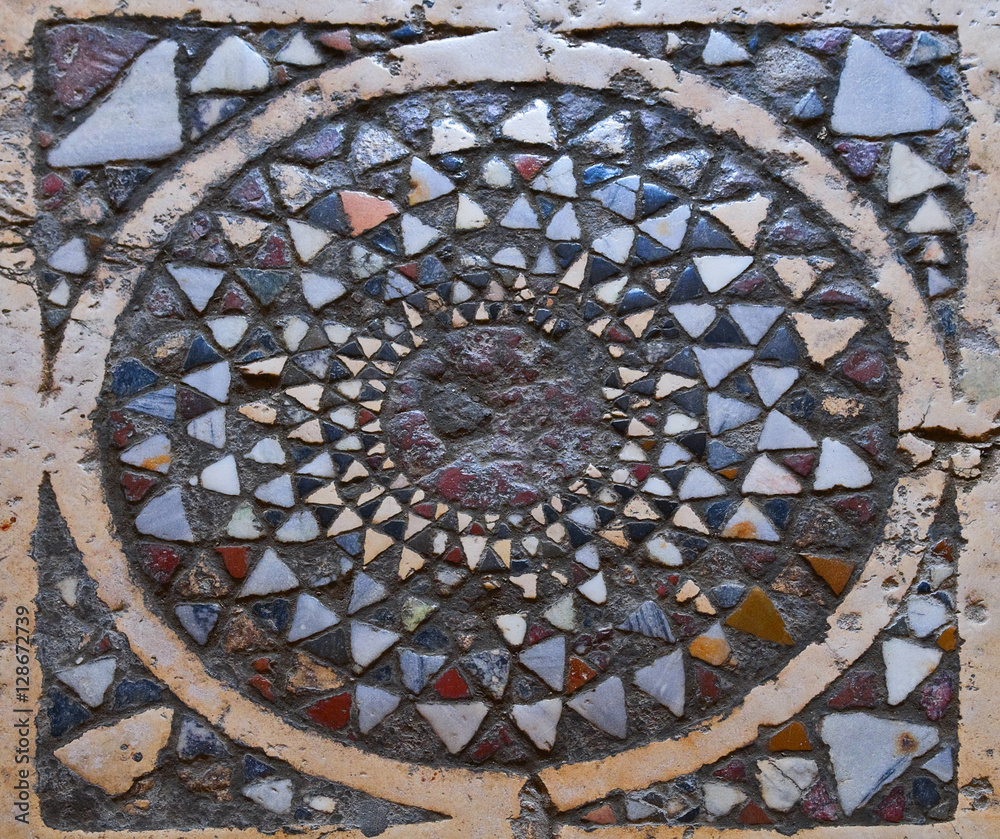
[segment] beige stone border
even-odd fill
[[[805,829],[794,835],[816,839],[957,839],[992,839],[996,829],[996,817],[988,813],[970,813],[952,822],[921,825],[910,824],[867,826],[851,826],[821,825]],[[608,827],[595,830],[571,826],[562,827],[555,834],[556,839],[787,839],[787,835],[772,829],[722,829],[706,826],[684,829],[677,826],[638,824],[637,825]]]
[[[123,556],[111,534],[110,519],[102,503],[94,446],[86,418],[93,409],[103,373],[93,361],[110,346],[111,327],[144,262],[154,254],[142,247],[141,231],[165,227],[185,211],[184,195],[197,201],[208,184],[192,183],[185,171],[186,183],[173,178],[146,203],[151,215],[123,228],[124,264],[102,269],[113,287],[104,296],[82,299],[74,313],[75,335],[68,335],[55,370],[54,387],[39,400],[43,372],[38,348],[39,318],[34,293],[23,284],[30,281],[30,254],[16,247],[17,233],[1,242],[16,246],[0,253],[5,308],[0,313],[4,366],[0,373],[0,392],[19,433],[5,451],[17,468],[0,472],[0,497],[18,521],[0,533],[0,562],[21,598],[31,598],[36,584],[27,546],[36,515],[38,481],[43,469],[51,472],[65,516],[71,520],[78,543],[101,580],[101,595],[117,610],[124,630],[157,658],[149,663],[176,691],[178,678],[166,678],[159,668],[175,668],[186,647],[166,629],[154,625],[142,606],[141,591],[129,583],[126,573],[108,580],[106,571],[124,571]],[[251,123],[234,150],[247,159],[294,129],[282,116],[302,120],[320,108],[347,107],[349,100],[336,94],[354,83],[351,99],[495,76],[495,67],[517,68],[510,81],[547,79],[603,87],[612,73],[598,69],[606,61],[636,70],[662,90],[666,102],[697,101],[710,112],[715,130],[734,129],[759,148],[776,147],[789,162],[783,176],[851,228],[874,217],[869,207],[852,205],[849,189],[817,151],[786,133],[765,114],[691,76],[675,77],[668,64],[599,46],[571,48],[561,38],[538,31],[533,20],[561,21],[561,29],[570,30],[581,24],[556,3],[534,3],[527,11],[518,4],[503,4],[504,24],[497,22],[496,4],[464,3],[462,20],[499,30],[466,37],[457,58],[445,40],[398,49],[402,70],[395,76],[368,59],[322,75],[315,83],[323,99],[318,107],[312,90],[292,90],[282,96],[299,98],[268,109]],[[375,776],[385,760],[345,748],[358,772],[319,758],[286,737],[279,721],[278,737],[264,747],[311,775],[332,768],[337,781],[348,775],[363,782],[355,785],[381,796],[379,789],[392,785],[390,800],[417,798],[413,803],[459,818],[427,826],[435,836],[507,835],[506,820],[517,813],[516,792],[523,780],[500,773],[474,773],[463,770],[436,771],[417,768],[389,782]],[[909,384],[901,404],[901,425],[938,427],[981,437],[992,426],[993,404],[974,407],[952,397],[948,367],[932,339],[925,308],[904,270],[894,263],[874,224],[864,224],[866,235],[854,234],[851,242],[881,265],[879,289],[891,299],[892,331],[898,337],[916,336],[925,340],[909,346],[915,357],[899,362]],[[32,217],[30,178],[24,179],[24,155],[30,143],[30,126],[24,125],[20,136],[0,153],[0,209],[8,207],[13,182],[27,180],[23,219]],[[258,714],[264,709],[225,688],[219,718],[240,740],[270,740],[271,729],[252,731],[234,718],[245,713],[242,703]],[[384,11],[400,19],[406,12],[399,3],[343,4],[337,13],[346,21],[379,20]],[[31,85],[30,72],[0,74],[0,103],[6,106],[23,101]],[[555,775],[548,776],[550,791],[565,804],[600,787],[587,777],[587,793],[573,791],[581,773],[574,773],[565,789]],[[460,3],[441,0],[427,13],[430,21],[456,22]],[[962,628],[984,639],[976,651],[989,658],[990,621]],[[670,23],[686,5],[644,4]],[[918,516],[920,506],[903,499],[899,489],[916,487],[913,478],[897,487],[896,506]],[[822,646],[849,654],[855,644],[832,633]],[[206,17],[235,14],[241,3],[209,4]],[[17,20],[46,18],[52,12],[24,3]],[[7,28],[9,56],[23,49],[16,26]],[[287,11],[314,20],[315,3],[300,2]],[[182,697],[196,708],[208,699],[195,685]],[[830,663],[831,671],[809,674],[818,682],[834,676],[847,657]],[[980,760],[984,777],[996,778],[995,762],[985,753]],[[998,132],[978,121],[983,148]],[[788,3],[782,21],[791,20],[796,9],[809,10],[809,4]],[[0,650],[0,666],[11,667],[9,642]],[[977,671],[980,690],[995,671],[984,667]],[[272,10],[251,12],[244,19],[273,19]],[[67,12],[98,12],[101,3],[90,3]],[[876,556],[883,566],[890,560],[891,550],[883,547]],[[150,6],[134,3],[127,13],[142,14]],[[0,605],[0,616],[9,617],[12,602]],[[991,603],[988,590],[975,593],[982,603]],[[901,13],[898,5],[883,16],[888,20]],[[997,295],[996,284],[983,280],[990,294]],[[58,835],[36,827],[30,835]],[[825,19],[836,22],[836,11],[827,11]],[[155,12],[161,15],[170,3],[160,3]],[[596,25],[610,25],[616,21],[603,17]],[[987,167],[986,178],[996,178],[994,167]],[[960,779],[969,777],[960,763]],[[0,687],[0,702],[9,699]],[[331,742],[319,737],[328,752]],[[990,94],[984,79],[979,88]],[[818,174],[833,178],[811,180]],[[407,835],[420,835],[410,826]]]

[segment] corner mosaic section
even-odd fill
[[[115,627],[107,607],[97,598],[57,506],[50,485],[42,486],[40,527],[32,550],[41,575],[36,630],[37,651],[45,673],[37,767],[42,816],[48,826],[69,832],[86,823],[90,830],[142,831],[167,827],[181,829],[227,827],[274,832],[287,825],[358,830],[367,837],[381,834],[388,826],[434,821],[436,815],[372,798],[358,791],[305,776],[258,751],[241,747],[181,703],[139,662]],[[304,692],[321,690],[323,685],[315,682],[301,685]]]

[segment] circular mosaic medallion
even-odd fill
[[[840,243],[822,213],[768,175],[768,164],[731,139],[710,135],[673,109],[616,96],[482,85],[471,89],[374,102],[292,139],[212,195],[180,224],[119,324],[104,394],[104,469],[120,536],[151,599],[218,677],[298,723],[397,758],[538,765],[587,757],[678,734],[734,704],[818,636],[877,537],[890,494],[895,411],[887,320],[861,260]]]

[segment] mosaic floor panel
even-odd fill
[[[997,393],[992,329],[968,307],[985,293],[969,269],[981,198],[968,59],[955,26],[791,21],[691,24],[604,20],[591,4],[566,15],[528,5],[501,25],[478,3],[468,10],[425,4],[406,16],[346,10],[342,21],[263,23],[125,16],[38,20],[25,95],[28,218],[4,208],[9,250],[29,245],[23,305],[36,319],[34,365],[50,442],[22,446],[38,527],[15,529],[36,581],[9,605],[31,617],[31,656],[12,638],[26,705],[37,701],[31,801],[12,829],[44,825],[45,835],[335,835],[578,837],[791,835],[902,836],[892,825],[947,832],[965,812],[996,813],[988,775],[962,776],[967,653],[983,654],[992,576],[964,572],[962,563],[989,562],[985,542]]]

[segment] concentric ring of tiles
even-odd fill
[[[473,761],[538,762],[619,749],[623,740],[667,736],[736,700],[816,636],[851,577],[851,556],[864,556],[875,539],[890,480],[878,466],[892,450],[890,371],[881,311],[858,260],[747,151],[706,136],[667,108],[567,91],[555,99],[485,87],[368,107],[360,120],[314,128],[238,179],[179,226],[159,268],[147,277],[120,326],[107,386],[109,437],[105,465],[121,535],[156,600],[222,679],[244,687],[289,717],[407,759],[429,760],[448,752]],[[814,573],[825,581],[825,594],[802,596]]]

